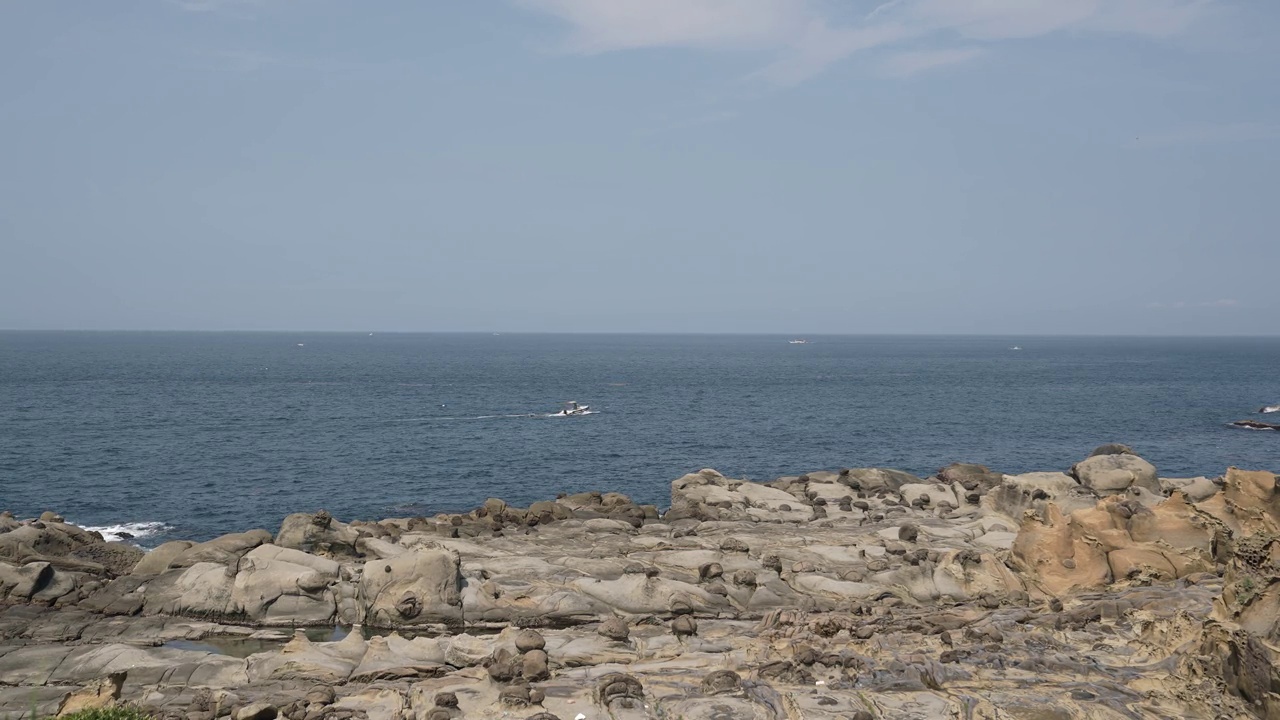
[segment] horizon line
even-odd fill
[[[597,331],[451,330],[328,330],[302,329],[150,329],[22,328],[0,328],[0,333],[93,333],[97,334],[120,333],[151,334],[246,334],[407,335],[504,335],[527,336],[581,335],[618,336],[714,336],[737,337],[788,337],[798,339],[829,337],[988,337],[1075,338],[1278,338],[1280,333],[1207,333],[1185,334],[1151,333],[1037,333],[1015,332],[835,332],[729,331]]]

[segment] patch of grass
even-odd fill
[[[1238,604],[1243,607],[1248,605],[1255,598],[1258,593],[1258,589],[1252,577],[1246,577],[1237,584],[1237,594],[1236,599]]]

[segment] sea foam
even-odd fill
[[[132,522],[119,524],[102,526],[86,526],[82,529],[89,531],[96,531],[102,534],[105,541],[135,540],[145,538],[172,529],[172,527],[162,522]]]

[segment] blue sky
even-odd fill
[[[1272,334],[1280,332],[1276,276],[1280,255],[1280,4],[1223,0],[513,0],[355,3],[333,0],[51,0],[0,5],[0,328],[927,333]]]

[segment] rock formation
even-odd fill
[[[973,464],[951,464],[928,479],[881,467],[818,472],[757,484],[706,470],[676,479],[667,513],[612,493],[580,493],[518,509],[493,498],[469,513],[345,524],[323,512],[288,516],[277,533],[249,529],[202,543],[169,542],[146,553],[67,524],[51,512],[31,521],[0,513],[0,718],[129,701],[162,718],[415,719],[492,718],[968,718],[1280,717],[1280,501],[1275,474],[1229,469],[1222,478],[1165,478],[1127,447],[1109,445],[1064,472],[1007,475]]]

